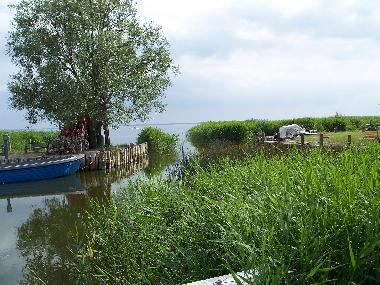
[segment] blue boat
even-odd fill
[[[81,164],[84,160],[84,155],[74,155],[62,157],[46,159],[42,160],[35,160],[19,163],[0,164],[0,184],[4,184],[29,181],[42,180],[66,176],[75,174],[78,171]]]

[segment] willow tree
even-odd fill
[[[31,124],[43,120],[47,120],[57,125],[62,126],[76,122],[85,116],[90,123],[88,131],[92,148],[95,143],[95,129],[102,124],[106,130],[110,126],[115,128],[135,120],[146,120],[151,112],[162,112],[164,108],[163,99],[165,91],[171,84],[171,75],[178,73],[169,52],[169,45],[160,28],[150,23],[139,23],[136,14],[135,2],[131,0],[21,0],[19,4],[11,6],[16,10],[12,29],[9,33],[8,49],[13,61],[19,68],[18,74],[13,74],[9,83],[11,107],[20,110],[26,110],[26,118]]]

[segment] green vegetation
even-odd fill
[[[350,147],[339,153],[317,149],[301,152],[295,149],[283,154],[264,155],[256,154],[241,160],[222,160],[218,163],[201,165],[196,160],[186,168],[184,180],[167,182],[161,180],[139,181],[132,183],[124,194],[114,198],[106,207],[95,203],[85,222],[87,240],[83,244],[74,268],[79,284],[179,284],[229,273],[229,269],[236,271],[256,270],[252,284],[378,284],[380,279],[380,159],[380,144],[371,144],[366,147]]]
[[[163,171],[165,167],[175,162],[177,158],[176,148],[178,141],[178,136],[169,134],[165,132],[158,128],[151,127],[147,127],[142,130],[138,136],[137,141],[138,144],[146,142],[148,143],[149,159],[149,166],[143,171],[148,177],[152,177],[159,174]]]
[[[11,143],[11,153],[20,153],[25,151],[25,146],[29,143],[30,139],[32,142],[37,144],[50,143],[58,136],[59,132],[55,131],[27,131],[29,130],[21,131],[14,131],[12,130],[8,131],[0,130],[0,135],[1,143],[2,145],[2,136],[7,133],[10,137]]]
[[[342,116],[338,114],[336,116],[323,118],[302,118],[283,120],[268,121],[262,120],[232,121],[210,122],[206,122],[198,125],[189,130],[188,137],[191,143],[198,149],[202,149],[215,143],[229,141],[227,142],[240,143],[247,142],[256,138],[263,133],[267,135],[274,135],[282,125],[297,124],[308,130],[315,130],[327,132],[334,132],[353,131],[362,129],[366,124],[375,123],[380,123],[380,117],[374,116]]]
[[[145,127],[139,134],[137,139],[137,143],[140,144],[146,142],[148,143],[149,154],[157,154],[161,155],[169,153],[175,152],[177,143],[179,138],[175,135],[168,134],[158,128],[150,127]]]
[[[98,0],[84,1],[62,0],[22,0],[11,6],[15,10],[12,29],[9,33],[8,49],[14,63],[18,68],[18,72],[12,76],[9,85],[11,106],[18,110],[26,110],[29,122],[34,123],[43,118],[61,126],[76,123],[86,118],[90,148],[96,148],[96,134],[103,128],[107,134],[109,126],[117,127],[135,120],[146,120],[152,111],[162,112],[165,106],[162,101],[166,90],[171,84],[172,75],[178,73],[170,54],[168,41],[163,34],[161,28],[151,23],[140,23],[137,13],[135,1],[110,1]]]
[[[189,140],[195,147],[200,148],[205,148],[210,144],[219,142],[228,141],[234,143],[241,143],[246,142],[251,139],[255,136],[259,134],[261,131],[257,124],[252,121],[228,121],[224,122],[208,122],[202,123],[194,127],[189,130],[187,135]]]

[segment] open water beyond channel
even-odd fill
[[[4,185],[0,185],[0,285],[30,284],[37,276],[43,276],[47,284],[72,284],[66,271],[65,258],[68,254],[68,243],[72,241],[68,236],[68,232],[74,232],[78,221],[88,208],[89,204],[92,199],[105,203],[111,196],[124,191],[128,191],[127,187],[130,180],[164,174],[168,171],[167,164],[175,161],[154,162],[147,160],[142,160],[126,169],[112,171],[108,172],[100,171],[77,173],[78,175],[48,180]],[[185,146],[189,147],[189,143],[185,142]],[[180,140],[184,141],[180,133]]]

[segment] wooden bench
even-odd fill
[[[30,142],[25,145],[25,153],[30,152],[40,152],[41,150],[45,150],[47,153],[50,147],[49,144],[45,143],[35,143],[30,141]]]

